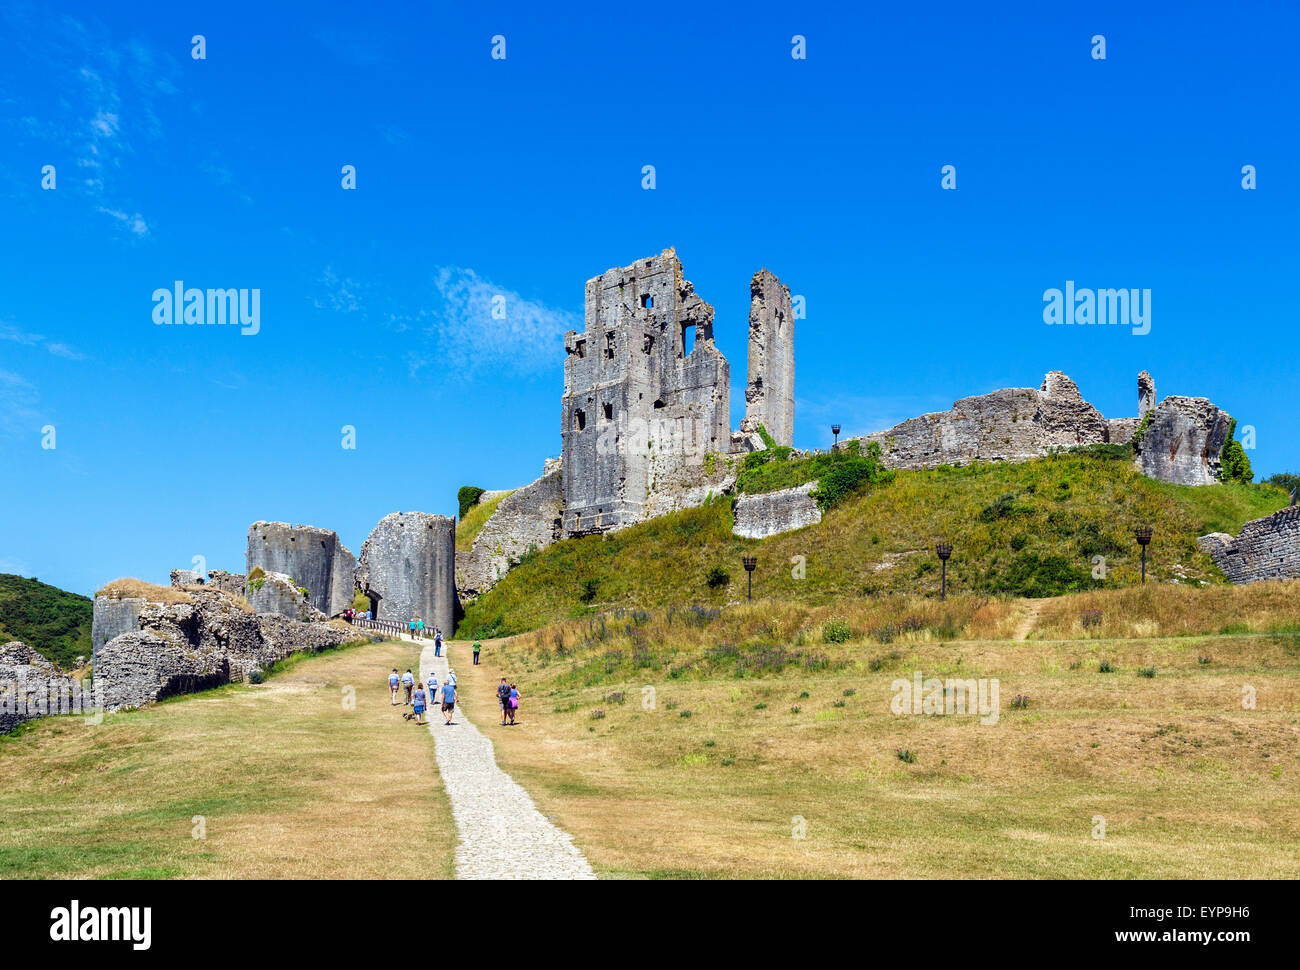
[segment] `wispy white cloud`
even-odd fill
[[[35,406],[38,400],[38,395],[35,387],[19,375],[6,370],[0,370],[0,432],[11,436],[39,431],[38,420],[39,416]]]
[[[360,297],[361,284],[349,278],[342,278],[328,265],[318,281],[318,292],[313,298],[313,304],[316,308],[342,313],[355,313],[363,309]]]
[[[99,205],[97,211],[110,216],[135,235],[141,237],[146,236],[150,230],[140,213],[130,214],[120,210],[110,209]]]
[[[25,346],[42,347],[53,355],[72,360],[82,360],[86,359],[85,355],[63,342],[47,340],[44,335],[23,330],[10,324],[0,322],[0,340],[16,343]]]
[[[570,312],[548,306],[480,276],[472,269],[444,266],[435,275],[436,300],[430,311],[432,322],[429,331],[433,337],[440,362],[460,373],[481,370],[528,374],[552,370],[563,357],[563,335],[567,330],[579,328],[580,320]]]
[[[157,106],[177,91],[170,78],[177,73],[176,61],[169,55],[158,55],[138,40],[117,38],[97,20],[53,15],[35,5],[0,5],[0,32],[19,39],[10,53],[18,68],[44,80],[15,101],[7,126],[15,139],[32,140],[34,149],[54,160],[60,157],[73,159],[77,171],[66,178],[60,169],[59,190],[80,191],[92,201],[96,212],[109,216],[117,228],[137,238],[149,235],[149,223],[126,200],[122,179],[126,158],[135,152],[134,142],[159,140],[164,132]]]

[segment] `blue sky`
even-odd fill
[[[242,571],[246,527],[262,518],[333,527],[354,552],[380,517],[398,509],[454,514],[457,486],[511,487],[531,481],[558,451],[564,330],[580,327],[585,279],[674,245],[700,295],[716,306],[715,335],[732,368],[732,426],[742,417],[749,277],[766,265],[807,302],[797,328],[796,445],[826,446],[832,420],[859,434],[997,387],[1037,386],[1046,370],[1064,369],[1107,417],[1135,414],[1137,371],[1150,369],[1160,394],[1206,395],[1256,431],[1256,475],[1300,469],[1291,393],[1297,385],[1295,276],[1300,173],[1298,17],[1294,4],[1119,4],[898,5],[888,10],[807,4],[491,4],[4,4],[0,17],[0,567],[85,593],[122,574],[159,582],[201,554],[209,567]],[[178,280],[189,286],[261,289],[261,331],[154,325],[152,293]],[[1070,279],[1080,286],[1152,289],[1152,329],[1045,326],[1042,293]],[[507,296],[507,321],[490,319],[491,295]],[[957,190],[940,190],[940,168],[957,166]],[[340,169],[356,165],[357,190],[342,190]],[[807,59],[791,58],[793,35],[806,36]],[[42,166],[55,165],[57,188],[41,189]],[[1093,35],[1106,36],[1106,60],[1091,58]],[[1256,166],[1258,188],[1241,189],[1245,164]],[[356,427],[356,450],[341,448],[343,425]],[[206,60],[191,58],[193,35],[205,36]],[[495,34],[506,37],[506,59],[490,58]],[[645,164],[656,166],[656,189],[641,189]],[[42,448],[44,426],[54,426],[56,448]]]

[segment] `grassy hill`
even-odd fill
[[[74,668],[77,656],[89,657],[91,649],[91,630],[93,605],[90,599],[32,579],[10,574],[0,574],[0,642],[22,640],[52,661],[66,669]]]
[[[559,620],[611,610],[693,606],[716,608],[746,597],[742,555],[758,556],[754,595],[820,606],[888,592],[938,596],[941,574],[933,543],[942,537],[955,546],[948,568],[949,591],[1039,598],[1089,590],[1119,589],[1138,583],[1139,551],[1131,531],[1139,524],[1152,524],[1156,533],[1148,554],[1148,575],[1158,581],[1194,585],[1226,582],[1208,556],[1195,549],[1195,538],[1212,531],[1236,532],[1243,523],[1286,506],[1289,496],[1273,485],[1178,486],[1145,478],[1126,460],[1078,452],[1017,464],[985,464],[896,474],[892,482],[864,486],[830,509],[819,525],[758,541],[733,537],[731,503],[725,496],[703,507],[663,516],[621,532],[563,541],[529,558],[468,607],[459,636],[511,635]],[[1098,556],[1105,558],[1105,578],[1094,579]]]
[[[482,665],[464,664],[465,644],[450,645],[468,715],[494,740],[498,761],[574,839],[600,874],[618,877],[826,878],[1297,878],[1300,874],[1300,746],[1300,581],[1195,588],[1167,583],[1041,599],[884,595],[818,607],[766,599],[721,610],[671,608],[571,619],[518,637],[484,643]],[[897,679],[911,685],[917,675],[946,681],[978,680],[999,684],[998,719],[989,725],[973,714],[896,711]],[[496,729],[494,685],[502,675],[519,686],[519,727]],[[1082,608],[1102,610],[1101,625],[1080,625]]]

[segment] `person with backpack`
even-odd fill
[[[410,668],[403,674],[401,679],[404,689],[404,706],[412,704],[412,693],[414,685],[414,678]]]
[[[442,644],[442,632],[440,628],[435,628],[435,656],[441,656]]]
[[[426,708],[426,696],[425,685],[421,682],[414,691],[414,705],[415,723],[422,725],[427,723],[423,721],[423,714]]]
[[[394,667],[388,679],[391,695],[392,703],[395,707],[398,703],[398,692],[400,680],[397,668]]]
[[[479,665],[480,657],[481,643],[476,639],[473,645],[473,665]]]
[[[519,695],[516,685],[512,683],[510,686],[509,699],[509,707],[508,709],[510,725],[514,725],[517,711],[519,704]]]
[[[442,710],[446,719],[446,724],[451,726],[455,705],[455,684],[449,680],[442,687]]]
[[[509,710],[510,698],[510,687],[505,677],[502,677],[500,684],[497,689],[497,695],[501,711],[501,723],[504,727],[506,723]]]

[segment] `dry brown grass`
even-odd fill
[[[456,830],[436,767],[432,737],[390,705],[385,676],[392,667],[413,666],[419,649],[414,645],[386,643],[327,652],[293,664],[260,686],[232,686],[105,718],[100,726],[89,726],[77,717],[48,718],[0,742],[0,872],[4,878],[442,878],[452,876]],[[192,838],[196,815],[206,818],[206,840]],[[344,709],[344,690],[355,687],[355,710]]]
[[[1278,580],[1239,586],[1213,586],[1201,588],[1164,583],[1120,589],[1082,593],[1042,602],[1031,636],[1047,638],[1108,638],[1185,636],[1228,632],[1241,633],[1300,632],[1300,580]],[[1085,627],[1081,618],[1085,610],[1099,610],[1102,615],[1100,626]]]
[[[496,743],[498,760],[575,839],[605,876],[977,878],[1295,878],[1300,875],[1300,674],[1300,650],[1293,636],[1240,635],[1108,641],[916,640],[817,647],[834,661],[830,670],[738,678],[671,676],[671,669],[692,669],[681,654],[664,666],[603,678],[599,660],[606,645],[574,645],[562,658],[543,630],[533,636],[484,643],[482,666],[457,663],[463,705]],[[916,670],[928,676],[999,679],[1001,708],[998,724],[981,726],[977,717],[892,715],[893,682]],[[493,685],[503,672],[519,685],[524,701],[517,728],[495,728]],[[999,629],[1020,615],[1011,603],[987,622]],[[1243,685],[1257,691],[1256,709],[1242,709]],[[1106,839],[1093,839],[1094,816],[1105,817]],[[641,706],[643,687],[654,687],[654,709]],[[1028,709],[1010,710],[1015,694],[1028,695]],[[915,764],[897,759],[897,749],[911,750]],[[1154,679],[1137,676],[1143,666],[1157,669]],[[807,838],[791,837],[801,817]],[[1103,658],[1118,669],[1099,673]]]
[[[116,598],[128,598],[139,597],[150,601],[170,604],[192,602],[192,598],[182,590],[170,586],[164,587],[132,578],[121,578],[107,584],[95,594]]]

